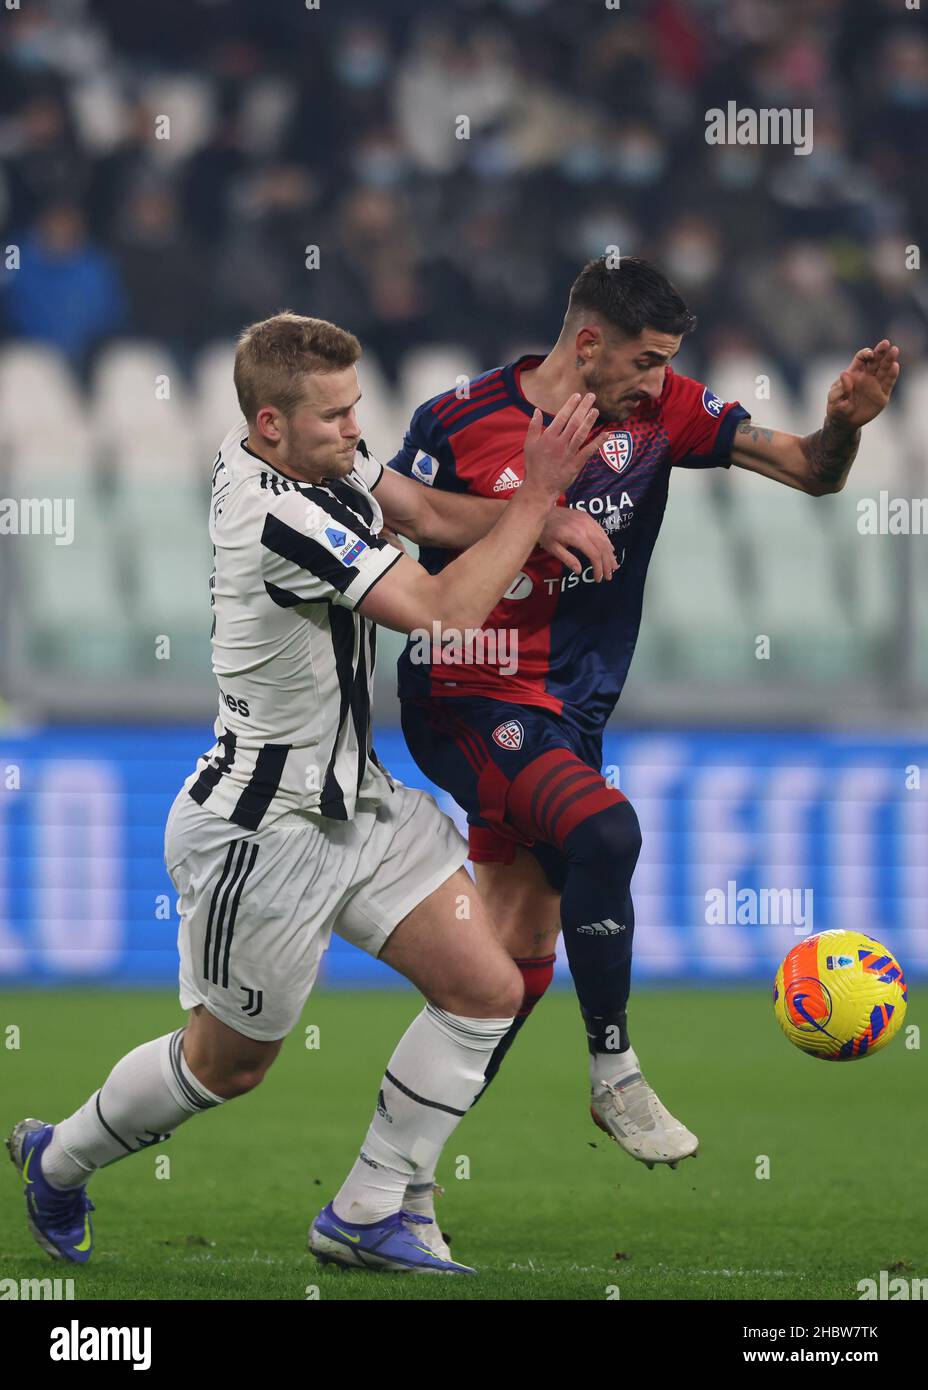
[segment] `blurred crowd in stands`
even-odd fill
[[[557,335],[570,282],[583,262],[611,245],[658,262],[700,318],[686,361],[692,371],[721,352],[761,351],[796,385],[807,358],[892,336],[908,362],[928,357],[928,299],[917,263],[928,220],[928,39],[923,15],[900,0],[625,0],[615,9],[605,0],[323,0],[313,9],[302,0],[27,0],[0,16],[0,221],[0,333],[55,345],[84,373],[101,345],[121,337],[158,338],[185,361],[200,347],[282,307],[337,320],[357,333],[390,374],[407,348],[440,341],[465,343],[486,366]],[[706,111],[733,101],[741,108],[812,108],[814,148],[808,157],[781,146],[706,144]],[[307,247],[319,247],[319,267],[307,268]]]

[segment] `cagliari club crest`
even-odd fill
[[[633,450],[633,440],[629,430],[610,431],[603,440],[600,451],[601,456],[611,469],[617,473],[621,473],[627,466],[631,458]]]
[[[513,720],[501,724],[493,730],[492,738],[501,748],[514,751],[521,747],[524,735],[523,728],[519,721]]]

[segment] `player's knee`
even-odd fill
[[[500,1018],[514,1017],[521,1007],[524,994],[524,982],[518,969],[513,962],[508,962],[505,968],[501,969],[488,984],[476,1002],[474,1017]]]
[[[233,1065],[223,1068],[212,1089],[227,1099],[241,1096],[253,1090],[262,1082],[273,1059],[269,1059],[256,1064],[245,1064]]]
[[[485,974],[460,983],[454,990],[432,1001],[448,1012],[464,1017],[481,1018],[508,1018],[516,1015],[521,1006],[524,994],[524,982],[518,969],[512,961],[500,962],[500,968],[489,975]]]
[[[489,1016],[496,1018],[502,1018],[515,1017],[522,1007],[525,991],[525,986],[521,974],[517,971],[511,980],[507,981],[506,987],[500,993]]]
[[[581,821],[566,837],[564,848],[569,860],[601,869],[604,864],[620,864],[632,871],[637,861],[642,845],[641,831],[636,812],[630,802],[625,800],[616,802]]]
[[[263,1081],[273,1060],[269,1058],[256,1065],[245,1067],[236,1073],[236,1080],[244,1089],[253,1090]]]
[[[245,1094],[256,1088],[263,1080],[279,1051],[279,1044],[263,1044],[259,1053],[215,1049],[210,1056],[188,1058],[188,1062],[197,1078],[210,1090],[228,1100]]]

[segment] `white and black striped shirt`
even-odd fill
[[[212,665],[219,684],[220,710],[214,730],[217,741],[184,784],[194,800],[239,826],[254,830],[285,815],[315,812],[338,821],[352,818],[357,800],[375,801],[392,792],[394,782],[377,761],[371,744],[370,713],[375,660],[376,626],[353,609],[402,554],[379,535],[384,518],[372,491],[384,470],[360,443],[352,471],[346,478],[315,485],[287,478],[247,449],[248,428],[243,419],[224,439],[214,464],[210,532],[214,548]]]

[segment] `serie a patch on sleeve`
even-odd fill
[[[429,486],[433,485],[438,469],[438,462],[431,456],[420,452],[414,460],[411,467],[412,476]]]
[[[367,544],[352,532],[343,527],[335,525],[327,525],[318,538],[328,547],[339,561],[347,567],[353,566],[364,552],[369,548]]]

